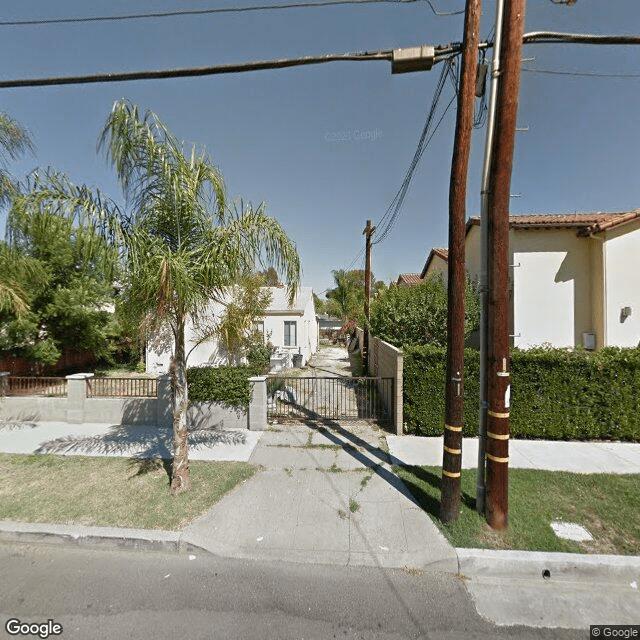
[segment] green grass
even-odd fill
[[[160,460],[136,460],[120,458],[73,456],[0,454],[0,474],[3,480],[0,486],[0,520],[128,527],[150,529],[178,530],[203,513],[240,482],[252,476],[256,469],[246,463],[190,461],[192,490],[174,497],[169,494],[169,478],[165,463]]]
[[[462,499],[461,514],[456,522],[445,524],[439,518],[441,471],[439,467],[397,467],[396,471],[422,506],[453,545],[457,547],[635,555],[640,554],[640,475],[583,474],[517,469],[509,470],[509,528],[504,532],[496,532],[489,528],[485,519],[475,511],[476,469],[463,470],[461,477]],[[588,542],[574,542],[557,538],[549,524],[554,520],[577,523],[587,528],[594,539]]]

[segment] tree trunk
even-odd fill
[[[187,442],[188,430],[187,419],[188,397],[186,374],[185,331],[185,320],[183,316],[178,319],[175,338],[175,351],[172,375],[172,400],[173,422],[173,456],[171,486],[171,493],[175,495],[191,488],[191,481],[189,471],[188,448]]]

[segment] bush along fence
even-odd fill
[[[512,352],[511,373],[511,399],[510,424],[512,437],[568,440],[572,439],[583,440],[592,439],[640,441],[640,349],[606,348],[596,352],[537,349]],[[404,347],[404,415],[407,432],[425,436],[439,436],[443,433],[446,353],[444,348],[425,346]],[[479,353],[471,349],[465,349],[464,425],[463,436],[476,436],[478,431],[479,393]]]
[[[105,423],[170,427],[172,423],[170,375],[164,375],[156,379],[142,378],[96,378],[90,373],[81,373],[59,378],[16,378],[0,372],[0,419],[15,421],[47,421],[75,423]],[[247,367],[222,367],[218,369],[192,369],[188,371],[190,399],[189,412],[190,425],[200,428],[247,428],[257,430],[267,428],[267,401],[266,376],[254,376],[255,370]]]

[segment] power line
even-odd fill
[[[207,9],[178,10],[172,11],[135,14],[126,14],[110,16],[96,16],[6,21],[1,21],[0,26],[34,26],[60,24],[71,24],[97,22],[122,21],[134,20],[219,14],[291,9],[325,7],[342,5],[387,4],[415,4],[419,2],[424,2],[428,4],[434,14],[440,16],[451,16],[461,14],[465,11],[447,12],[439,12],[430,0],[321,0],[317,2],[299,2],[268,5],[258,5],[239,7],[219,7]]]
[[[361,52],[338,54],[331,54],[320,56],[308,56],[300,58],[271,60],[232,64],[162,70],[98,74],[78,76],[70,76],[8,80],[0,81],[0,88],[10,88],[44,86],[98,83],[183,77],[190,77],[234,73],[301,66],[340,61],[373,61],[380,60],[393,61],[393,50],[385,50],[374,52]]]
[[[640,78],[640,74],[619,74],[611,73],[589,72],[578,72],[554,70],[527,68],[522,68],[523,72],[554,75],[567,76],[589,77],[602,78],[627,78],[631,79],[636,78]]]
[[[382,218],[376,226],[378,234],[373,244],[378,244],[384,241],[394,226],[400,213],[406,195],[416,168],[423,154],[447,113],[456,98],[455,93],[436,124],[433,131],[429,134],[447,77],[454,72],[449,64],[443,68],[436,87],[429,112],[415,152],[402,184]]]

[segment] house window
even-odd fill
[[[284,346],[297,346],[297,325],[296,321],[284,321]]]
[[[260,334],[263,339],[264,339],[264,321],[258,321],[254,324],[254,328],[255,332]]]

